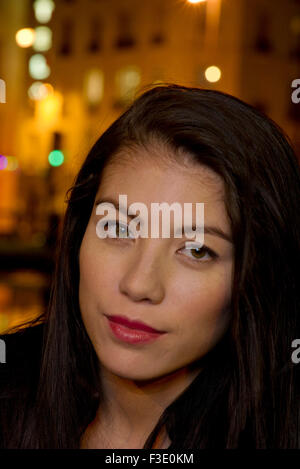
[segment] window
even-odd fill
[[[164,42],[165,38],[162,32],[163,31],[158,32],[160,31],[156,32],[152,37],[151,40],[152,44],[158,45]]]
[[[60,55],[70,55],[72,52],[72,48],[73,28],[73,22],[69,19],[65,19],[62,24],[62,38],[61,45],[59,51]]]
[[[94,17],[91,21],[90,30],[90,40],[89,40],[87,48],[90,53],[97,53],[101,48],[102,25],[99,19]]]
[[[117,72],[115,81],[116,87],[116,92],[117,98],[115,104],[117,106],[125,106],[131,102],[134,98],[141,81],[141,73],[139,67],[135,66],[126,66]]]
[[[165,21],[166,17],[165,4],[164,6],[161,2],[154,8],[153,9],[153,13],[152,20],[153,28],[152,33],[150,37],[150,42],[154,45],[159,45],[165,42]]]
[[[124,11],[122,11],[118,16],[118,23],[117,21],[118,29],[117,38],[115,44],[116,47],[120,49],[133,47],[135,44],[135,40],[132,33],[131,28],[131,21],[130,17],[128,13]]]
[[[103,98],[104,90],[104,74],[102,70],[98,68],[93,68],[87,72],[84,83],[84,95],[90,111],[96,109],[101,102]]]
[[[254,45],[255,50],[260,53],[269,53],[272,51],[273,47],[270,37],[270,23],[269,18],[266,14],[262,14],[258,21],[258,27]]]
[[[300,34],[299,36],[295,41],[294,45],[291,51],[291,58],[296,60],[299,61],[300,61]]]
[[[292,45],[290,53],[291,58],[296,60],[300,60],[300,15],[296,15],[291,18],[290,27],[290,28],[292,35]]]

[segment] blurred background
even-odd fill
[[[49,289],[54,266],[55,249],[65,207],[65,195],[90,147],[106,128],[121,114],[143,86],[164,81],[225,91],[243,99],[266,113],[284,129],[292,141],[299,158],[300,152],[300,104],[291,103],[292,81],[300,77],[300,0],[46,0],[0,0],[0,333],[45,311],[49,297]]]

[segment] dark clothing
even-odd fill
[[[43,330],[44,326],[41,324],[33,327],[28,327],[11,334],[0,335],[0,339],[4,340],[6,352],[6,363],[0,363],[0,421],[5,421],[9,422],[18,417],[15,412],[17,404],[29,396],[33,396],[36,391],[39,375],[42,344]],[[14,430],[11,428],[0,428],[0,448],[3,448],[4,434]]]
[[[0,363],[1,378],[14,367],[17,367],[21,365],[32,363],[32,359],[36,361],[37,357],[37,352],[41,347],[44,324],[40,324],[33,327],[28,327],[11,334],[0,335],[0,339],[4,340],[6,347],[6,363]]]

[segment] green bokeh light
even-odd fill
[[[51,151],[48,157],[49,164],[54,167],[57,167],[62,165],[64,161],[64,157],[63,153],[59,150],[54,150],[52,151]]]

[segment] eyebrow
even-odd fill
[[[217,227],[204,225],[204,233],[210,235],[219,237],[227,241],[233,245],[233,241],[230,235],[226,233],[221,229]],[[126,211],[122,210],[122,207],[120,207],[118,202],[114,199],[109,197],[105,198],[100,198],[96,200],[95,205],[96,206],[97,206],[102,203],[110,203],[121,213],[122,213],[132,219],[136,217],[136,214],[134,215],[127,214]],[[189,231],[191,229],[195,231],[196,229],[196,225],[192,225],[187,227]],[[181,230],[183,227],[182,225]]]

